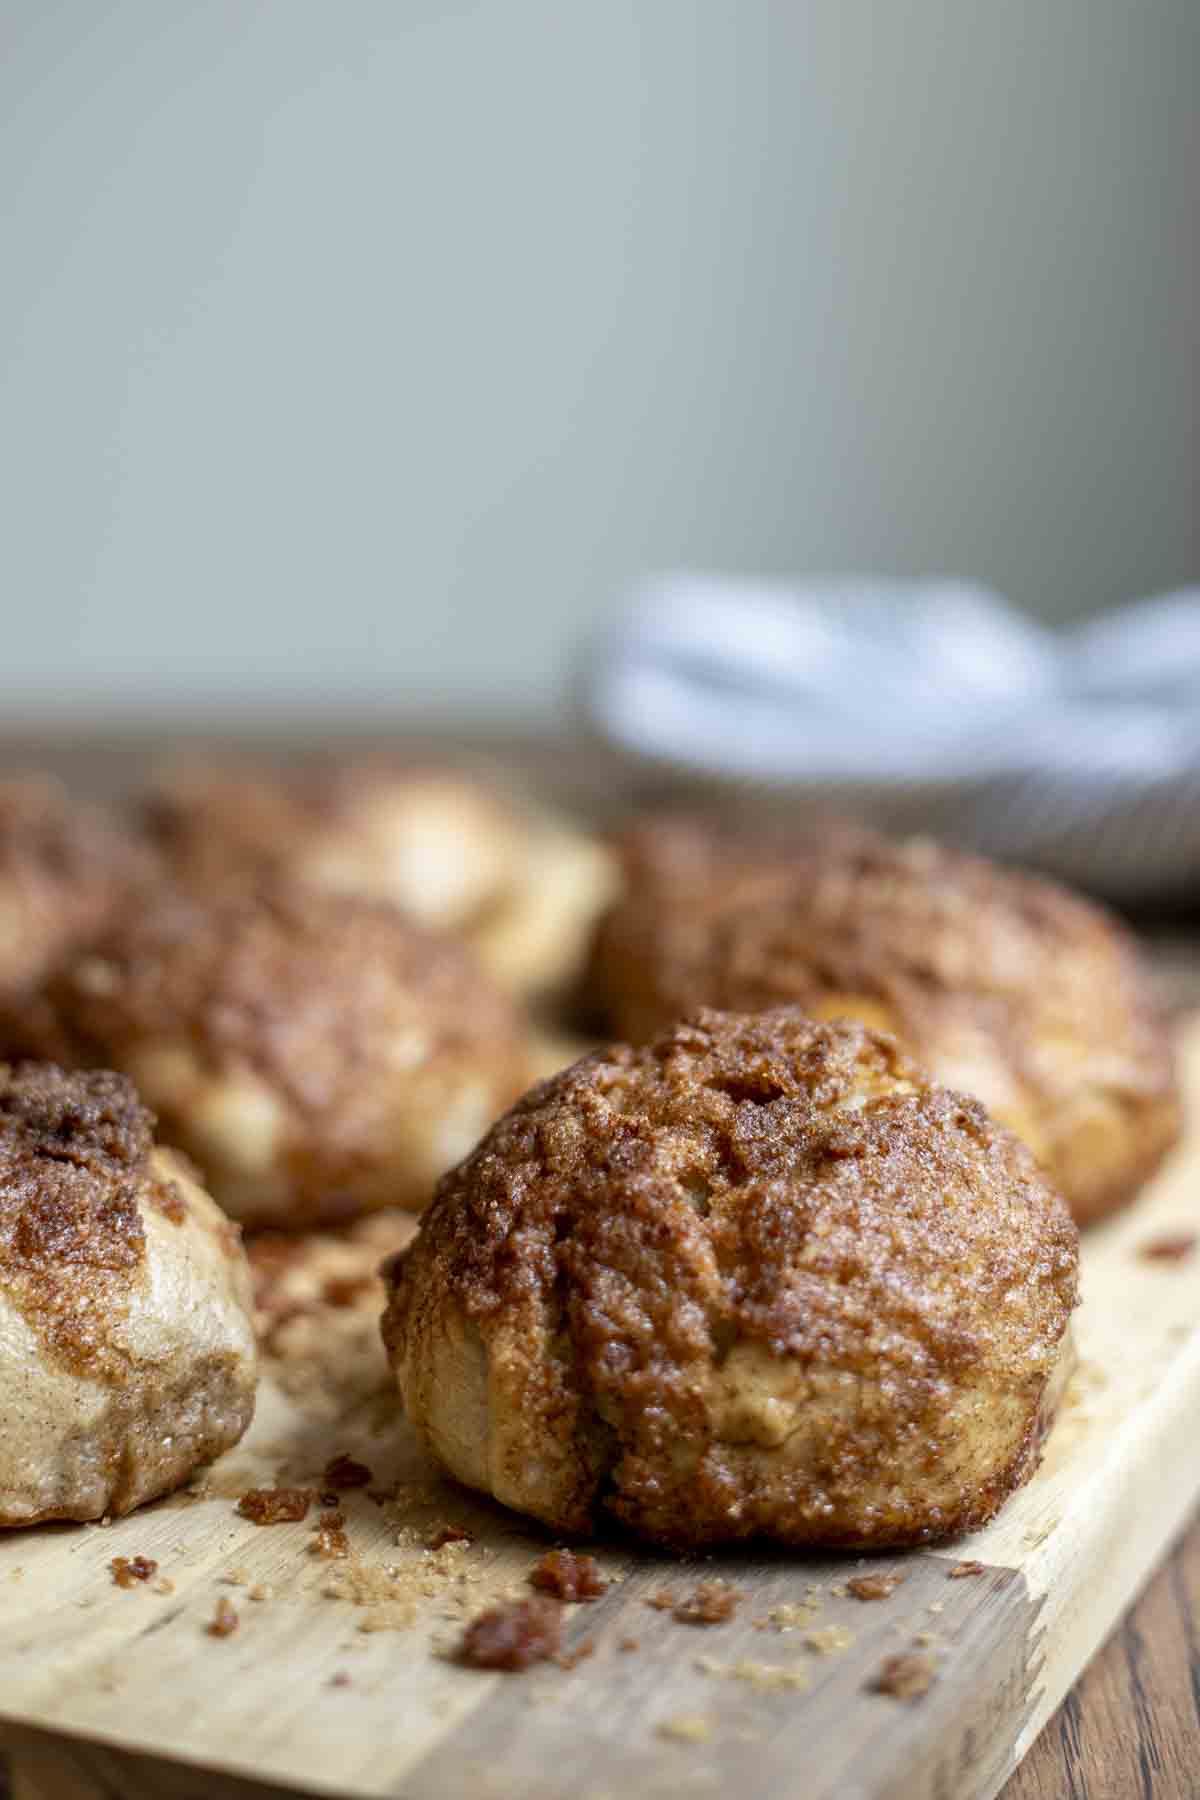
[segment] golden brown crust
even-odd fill
[[[29,775],[0,779],[0,994],[16,995],[37,982],[59,957],[97,931],[110,916],[129,886],[144,870],[143,852],[99,811],[72,803],[63,785],[51,776]]]
[[[443,1181],[412,1248],[392,1266],[384,1334],[412,1422],[457,1474],[565,1530],[589,1530],[604,1510],[654,1541],[691,1545],[762,1536],[793,1544],[885,1546],[943,1538],[984,1523],[1036,1463],[1045,1400],[1076,1296],[1077,1232],[1025,1149],[974,1101],[931,1085],[889,1040],[851,1024],[820,1026],[788,1007],[750,1019],[704,1011],[640,1051],[620,1046],[587,1058],[529,1093]]]
[[[455,945],[407,922],[391,907],[278,882],[249,888],[225,887],[209,899],[192,890],[159,889],[45,984],[39,1010],[25,1015],[23,1046],[77,1066],[104,1063],[130,1071],[154,1106],[165,1138],[195,1156],[227,1210],[252,1223],[336,1221],[383,1204],[424,1204],[438,1174],[518,1092],[525,1077],[523,1038],[514,1012]],[[464,1108],[464,1134],[441,1154],[438,1134]]]
[[[142,1188],[162,1186],[149,1171],[152,1119],[125,1078],[105,1071],[67,1074],[54,1065],[24,1064],[13,1070],[0,1064],[0,1287],[37,1333],[45,1352],[72,1372],[113,1383],[127,1374],[126,1360],[114,1349],[112,1322],[126,1314],[145,1252],[145,1234],[139,1203]]]
[[[639,1042],[700,1003],[747,1011],[794,1002],[819,1018],[844,1014],[893,1032],[941,1079],[978,1094],[995,1115],[1027,1139],[1085,1224],[1132,1197],[1176,1140],[1181,1116],[1170,1040],[1130,935],[1101,909],[1045,880],[988,863],[922,840],[893,843],[861,831],[793,855],[784,870],[769,858],[731,884],[716,874],[693,903],[661,858],[649,859],[601,930],[593,980],[606,999],[615,1028]]]

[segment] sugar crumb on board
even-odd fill
[[[975,1577],[985,1573],[985,1565],[980,1561],[973,1558],[956,1563],[948,1572],[948,1579],[955,1580]]]
[[[713,1580],[699,1584],[692,1594],[674,1605],[671,1616],[680,1623],[698,1626],[713,1626],[728,1622],[734,1615],[741,1597],[738,1590],[725,1581]]]
[[[369,1486],[373,1479],[372,1471],[368,1466],[344,1453],[339,1453],[328,1462],[323,1472],[322,1480],[325,1486],[336,1491],[341,1491]]]
[[[906,1576],[902,1571],[890,1574],[878,1574],[857,1576],[848,1580],[845,1585],[846,1592],[861,1602],[880,1601],[890,1596],[899,1585],[905,1581]]]
[[[698,1672],[720,1678],[739,1681],[757,1691],[764,1692],[782,1691],[807,1692],[811,1685],[810,1671],[801,1664],[770,1663],[754,1659],[743,1658],[731,1663],[722,1663],[711,1656],[697,1658],[694,1666]]]
[[[509,1672],[522,1670],[537,1662],[555,1657],[560,1649],[563,1611],[559,1603],[545,1596],[534,1595],[522,1599],[503,1602],[482,1612],[467,1625],[458,1648],[458,1660],[468,1667]]]
[[[313,1502],[314,1492],[311,1488],[287,1487],[251,1488],[242,1493],[237,1502],[235,1512],[257,1526],[270,1526],[283,1523],[298,1522],[305,1518]]]
[[[568,1603],[596,1601],[607,1592],[608,1584],[602,1577],[595,1557],[566,1550],[551,1549],[543,1556],[530,1572],[528,1578],[530,1585]]]
[[[712,1720],[702,1714],[680,1714],[659,1722],[656,1728],[658,1735],[666,1739],[686,1744],[705,1744],[711,1742],[716,1732]]]
[[[1195,1231],[1179,1231],[1162,1234],[1139,1245],[1137,1254],[1143,1260],[1168,1264],[1185,1260],[1193,1254],[1200,1237]]]
[[[869,1685],[871,1691],[902,1700],[917,1700],[926,1694],[936,1679],[936,1666],[931,1656],[921,1651],[908,1651],[889,1656],[882,1664]]]
[[[844,1626],[836,1624],[807,1631],[804,1638],[805,1645],[817,1654],[824,1656],[840,1654],[852,1647],[856,1640],[855,1634]]]
[[[113,1558],[109,1565],[114,1585],[127,1591],[149,1582],[157,1573],[159,1564],[155,1560],[139,1555],[130,1558],[120,1555]]]
[[[205,1628],[208,1635],[218,1638],[227,1638],[236,1632],[240,1623],[239,1615],[226,1596],[220,1596],[217,1600],[213,1616]]]

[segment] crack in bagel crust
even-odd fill
[[[982,1524],[1035,1465],[1045,1422],[1043,1406],[1076,1298],[1077,1232],[1028,1151],[974,1100],[933,1085],[891,1040],[853,1024],[819,1025],[792,1007],[748,1017],[702,1011],[639,1051],[620,1046],[586,1058],[529,1093],[442,1182],[413,1247],[390,1271],[384,1334],[413,1425],[455,1475],[564,1531],[593,1530],[605,1511],[646,1537],[680,1547],[763,1536],[798,1545],[885,1546],[939,1539]]]

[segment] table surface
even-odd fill
[[[1059,1709],[1002,1792],[1001,1800],[1193,1800],[1200,1792],[1200,1521],[1198,1517]],[[95,791],[121,790],[165,744],[167,734],[147,731],[120,732],[109,729],[73,736],[10,731],[0,734],[0,766],[49,766]],[[601,800],[601,809],[610,812],[637,795],[629,769],[596,746],[486,736],[469,743],[475,756],[500,759],[537,779],[549,772],[560,799]],[[1156,964],[1176,1006],[1200,1002],[1200,917],[1151,934]],[[284,730],[257,740],[265,748],[286,750],[300,736]],[[322,740],[362,739],[364,734],[322,726]],[[11,1799],[0,1767],[0,1800]],[[305,748],[313,747],[313,735],[304,733]]]

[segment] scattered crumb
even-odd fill
[[[822,1656],[843,1653],[855,1643],[855,1634],[843,1626],[836,1624],[807,1631],[804,1641],[807,1647]]]
[[[669,1589],[661,1588],[645,1598],[644,1604],[658,1611],[672,1611],[676,1604],[675,1594]]]
[[[266,1526],[302,1520],[307,1514],[312,1503],[313,1493],[309,1488],[252,1488],[241,1495],[235,1510],[240,1516],[259,1526]]]
[[[660,1736],[679,1742],[703,1744],[712,1741],[714,1730],[711,1720],[702,1715],[676,1715],[662,1722],[656,1727]]]
[[[123,1589],[128,1590],[148,1581],[157,1573],[158,1565],[154,1560],[139,1555],[130,1559],[123,1556],[114,1557],[109,1564],[114,1584]]]
[[[871,1690],[903,1700],[919,1699],[930,1689],[936,1677],[935,1665],[929,1655],[918,1652],[905,1652],[891,1656],[885,1660],[871,1684]]]
[[[734,1616],[740,1597],[738,1591],[724,1581],[715,1580],[700,1584],[690,1598],[681,1601],[673,1608],[673,1616],[679,1622],[693,1625],[710,1626],[726,1622]]]
[[[248,1591],[248,1599],[253,1602],[261,1603],[270,1601],[273,1597],[273,1589],[268,1585],[259,1583],[252,1586]]]
[[[1198,1234],[1194,1232],[1166,1233],[1141,1245],[1137,1254],[1144,1260],[1173,1262],[1184,1260],[1194,1252],[1198,1239]]]
[[[549,1550],[531,1570],[528,1578],[530,1585],[568,1603],[598,1600],[607,1590],[607,1583],[602,1579],[596,1560],[590,1555],[579,1555],[569,1550]]]
[[[345,1516],[339,1511],[320,1514],[314,1529],[315,1535],[310,1546],[310,1553],[330,1559],[340,1559],[350,1556],[350,1546],[345,1527]]]
[[[225,1573],[221,1578],[227,1585],[244,1586],[249,1582],[249,1571],[239,1565]]]
[[[221,1639],[230,1636],[239,1629],[239,1615],[226,1597],[220,1596],[217,1601],[214,1616],[206,1628],[208,1634]]]
[[[948,1579],[954,1580],[975,1577],[985,1572],[985,1565],[980,1561],[973,1559],[958,1562],[948,1573]]]
[[[446,1524],[439,1528],[429,1541],[428,1548],[435,1552],[453,1544],[471,1545],[474,1541],[473,1533],[451,1524]]]
[[[557,1602],[541,1595],[500,1604],[481,1613],[467,1626],[459,1647],[459,1660],[471,1667],[515,1671],[555,1656],[561,1643],[562,1611]]]
[[[846,1591],[860,1601],[866,1602],[882,1600],[891,1595],[894,1591],[906,1578],[905,1573],[895,1573],[888,1575],[867,1575],[851,1578],[846,1584]]]
[[[351,1685],[351,1676],[345,1671],[337,1671],[330,1678],[327,1685],[334,1688],[344,1688]]]
[[[773,1609],[765,1618],[754,1621],[755,1627],[762,1630],[772,1627],[783,1634],[809,1624],[821,1611],[820,1603],[806,1602],[802,1604],[784,1604]]]
[[[809,1671],[802,1666],[761,1662],[745,1658],[731,1664],[722,1664],[710,1657],[698,1658],[695,1666],[699,1672],[742,1682],[755,1690],[764,1692],[789,1690],[799,1692],[806,1692],[812,1683]]]
[[[571,1671],[582,1662],[592,1657],[595,1651],[595,1642],[589,1639],[580,1644],[573,1652],[560,1654],[554,1659],[558,1666],[565,1671]]]
[[[153,1590],[156,1594],[165,1596],[174,1593],[175,1589],[175,1583],[170,1579],[165,1577],[161,1577],[154,1583]]]
[[[937,1601],[930,1604],[926,1609],[929,1614],[937,1616],[944,1612],[945,1606],[944,1602]]]
[[[617,1646],[618,1651],[625,1653],[637,1651],[640,1647],[640,1641],[637,1637],[627,1636],[619,1640]]]
[[[373,1479],[372,1471],[366,1465],[351,1458],[347,1455],[341,1454],[332,1458],[324,1470],[323,1479],[331,1489],[340,1490],[364,1487],[370,1484]]]

